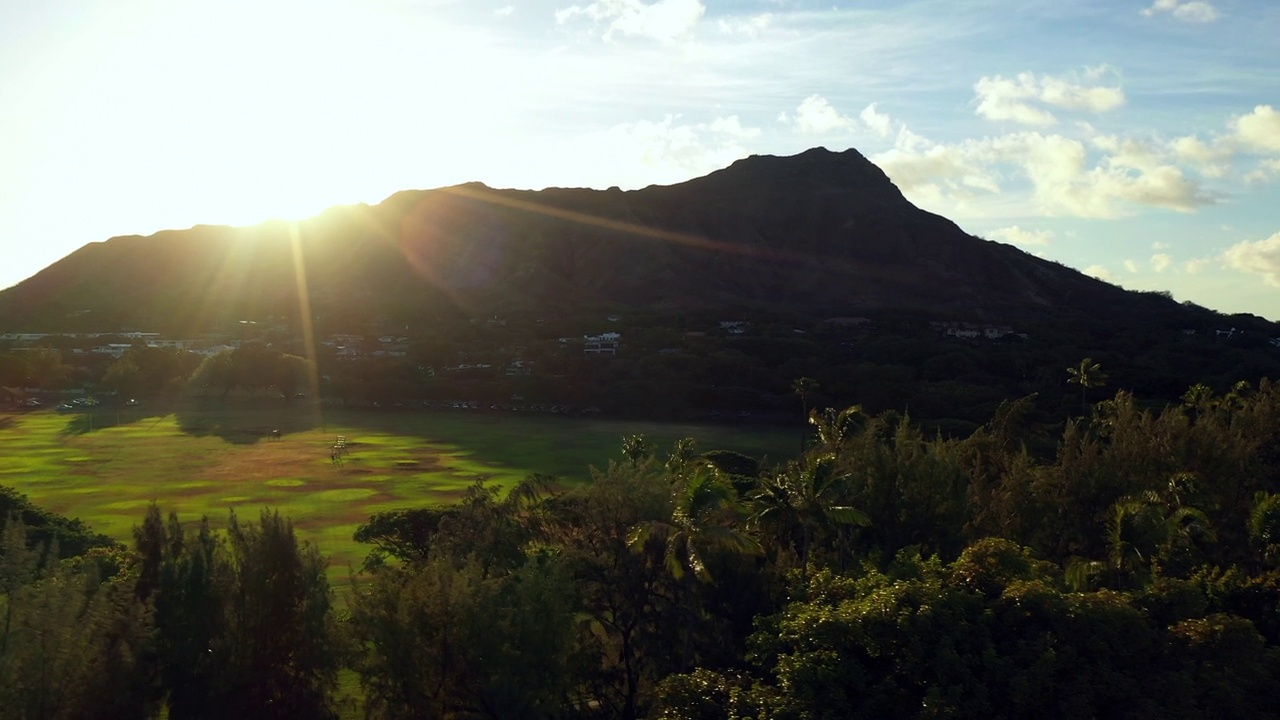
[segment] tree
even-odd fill
[[[454,558],[437,555],[425,563],[379,571],[367,584],[357,587],[352,609],[352,627],[364,650],[357,664],[366,694],[366,718],[424,717],[537,718],[560,717],[573,677],[569,663],[574,651],[573,585],[569,582],[562,562],[553,556],[536,556],[510,573],[490,574],[476,555],[457,562]]]
[[[1107,375],[1103,372],[1099,363],[1093,362],[1092,358],[1086,357],[1080,361],[1079,366],[1067,368],[1068,378],[1068,384],[1078,384],[1081,389],[1081,409],[1087,408],[1087,392],[1089,388],[1101,387],[1105,385],[1107,380]]]
[[[792,387],[793,393],[799,397],[802,403],[802,417],[808,423],[809,415],[809,400],[812,395],[819,387],[818,382],[812,378],[808,377],[801,377],[796,379],[792,383]],[[807,440],[807,426],[802,426],[800,442],[800,453],[804,452]]]
[[[222,698],[226,707],[239,717],[322,718],[333,714],[328,702],[337,682],[338,657],[329,629],[331,594],[326,577],[326,563],[314,546],[297,541],[291,522],[276,512],[263,510],[258,523],[240,523],[233,512],[228,523],[226,549],[220,571],[229,592],[224,597],[227,625],[219,648],[228,662],[230,696]]]
[[[143,576],[154,600],[161,685],[171,718],[332,717],[331,699],[342,654],[331,629],[330,598],[325,561],[313,546],[298,543],[291,523],[277,512],[263,511],[257,523],[243,523],[232,513],[224,541],[211,533],[206,520],[195,537],[188,539],[174,514],[166,527],[159,524],[159,510],[153,507],[136,535]]]
[[[730,482],[709,464],[704,463],[676,479],[672,486],[671,519],[643,522],[634,527],[628,537],[628,544],[635,552],[643,552],[653,546],[662,550],[663,566],[683,587],[686,623],[684,663],[690,668],[694,661],[692,645],[697,613],[694,603],[695,581],[712,582],[712,575],[707,566],[708,553],[718,550],[757,555],[762,552],[758,542],[730,525],[737,496]]]
[[[651,452],[645,439],[643,434],[635,434],[623,437],[621,449],[623,454],[634,468],[651,454]]]
[[[827,454],[817,455],[809,454],[800,460],[789,462],[783,469],[761,481],[759,489],[748,500],[753,510],[752,521],[758,527],[771,529],[784,542],[789,539],[799,558],[802,582],[807,582],[811,547],[819,533],[837,524],[866,526],[871,522],[866,514],[843,502],[845,478],[839,474],[835,456]]]
[[[1249,537],[1257,556],[1265,566],[1274,566],[1280,559],[1280,494],[1258,492],[1255,497],[1253,508],[1249,518]]]
[[[46,391],[60,389],[66,386],[71,376],[71,368],[63,363],[63,356],[61,351],[55,348],[42,347],[27,350],[24,354],[28,376],[27,380],[28,384],[37,386]]]
[[[630,720],[647,716],[646,700],[657,681],[676,666],[671,648],[677,644],[681,625],[680,608],[666,601],[672,578],[659,567],[655,568],[627,544],[631,531],[641,523],[670,517],[671,482],[652,466],[611,462],[605,471],[592,470],[592,481],[575,487],[559,500],[549,528],[549,541],[560,547],[577,589],[581,610],[591,621],[582,625],[585,645],[595,645],[598,661],[579,676],[584,692],[600,704],[602,716]]]
[[[119,395],[129,397],[139,394],[138,392],[143,386],[143,375],[131,354],[127,353],[122,357],[115,361],[104,374],[102,380],[103,384],[112,389]]]
[[[130,558],[118,548],[91,550],[84,556],[59,561],[57,547],[28,548],[21,521],[11,520],[6,524],[4,548],[0,548],[0,601],[5,607],[3,634],[0,638],[0,718],[90,718],[151,717],[157,709],[145,659],[151,654],[152,630],[147,606],[136,601]]]
[[[819,413],[815,408],[808,413],[809,423],[814,426],[818,436],[818,441],[824,450],[838,457],[847,440],[866,425],[867,418],[860,405],[853,405],[838,411],[830,407]]]

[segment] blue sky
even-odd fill
[[[793,154],[814,146],[857,149],[881,166],[915,204],[951,218],[971,233],[1012,244],[1132,289],[1163,290],[1209,308],[1280,318],[1280,3],[1264,0],[922,0],[818,3],[799,0],[497,0],[114,0],[0,0],[0,286],[12,285],[90,241],[205,223],[250,224],[273,217],[302,218],[335,203],[377,202],[395,191],[478,180],[495,187],[641,187],[699,176],[750,154]]]

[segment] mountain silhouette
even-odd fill
[[[1013,247],[972,236],[947,219],[914,207],[879,168],[854,149],[838,152],[816,148],[791,157],[753,156],[689,182],[630,191],[552,188],[536,191],[491,189],[480,183],[396,193],[378,205],[341,206],[299,223],[273,221],[246,228],[203,226],[89,244],[0,295],[0,327],[29,331],[137,329],[182,335],[225,328],[230,321],[299,314],[302,286],[312,313],[356,323],[380,316],[409,319],[441,312],[554,314],[626,310],[735,313],[772,312],[818,317],[896,310],[983,321],[1020,322],[1106,317],[1114,323],[1159,322],[1191,324],[1216,315],[1158,294],[1130,292]]]

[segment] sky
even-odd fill
[[[380,201],[395,191],[481,181],[492,187],[640,187],[686,181],[753,154],[792,155],[812,147],[855,148],[880,166],[911,201],[979,236],[1011,244],[1130,289],[1169,291],[1180,301],[1280,320],[1280,3],[1268,0],[529,0],[0,0],[0,287],[10,287],[91,241],[203,224],[249,225],[272,218],[302,219],[331,205]]]

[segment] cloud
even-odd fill
[[[1081,110],[1093,112],[1104,112],[1123,105],[1125,101],[1123,90],[1118,87],[1077,83],[1058,77],[1024,72],[1013,78],[1006,78],[1002,76],[982,77],[973,87],[979,101],[975,111],[980,116],[992,121],[1011,121],[1021,124],[1041,127],[1055,124],[1058,120],[1054,114],[1040,105],[1045,105],[1070,110]],[[1086,81],[1098,80],[1111,70],[1105,66],[1085,69]]]
[[[871,103],[860,113],[859,117],[868,128],[877,135],[882,138],[886,138],[890,136],[892,132],[891,127],[891,119],[889,115],[881,113],[876,110],[876,103]]]
[[[1013,245],[1050,245],[1054,235],[1051,231],[1022,229],[1017,225],[1008,227],[995,230],[988,233],[990,237]]]
[[[1044,214],[1096,218],[1118,217],[1130,213],[1125,204],[1159,207],[1184,212],[1215,203],[1217,199],[1170,161],[1160,148],[1145,142],[1106,136],[1096,138],[1089,144],[1063,135],[1026,131],[952,144],[932,142],[902,126],[894,148],[872,158],[905,193],[914,194],[914,200],[930,206],[948,202],[960,206],[983,195],[1000,196],[1011,175],[1030,184],[1030,198]]]
[[[1227,249],[1223,255],[1224,264],[1229,268],[1248,273],[1260,274],[1268,284],[1280,287],[1280,231],[1264,240],[1240,242]]]
[[[507,5],[498,8],[494,10],[494,15],[501,17],[506,17],[512,15],[516,8],[512,5]]]
[[[979,143],[970,141],[954,145],[934,143],[902,126],[899,130],[893,149],[877,155],[872,159],[904,193],[912,194],[925,204],[970,199],[980,194],[999,194],[1001,190],[997,177],[988,167],[990,159]]]
[[[1123,214],[1116,201],[1165,208],[1185,212],[1213,203],[1214,199],[1203,191],[1198,183],[1188,178],[1176,167],[1162,162],[1139,143],[1103,144],[1100,149],[1109,149],[1115,154],[1102,157],[1093,168],[1087,167],[1088,152],[1081,141],[1057,135],[1043,135],[1037,132],[1023,132],[996,138],[992,144],[999,157],[1006,162],[1020,163],[1023,171],[1032,184],[1034,198],[1045,212],[1083,217],[1116,217]]]
[[[1085,274],[1116,285],[1117,280],[1116,276],[1104,266],[1099,264],[1095,264],[1084,268],[1082,272]]]
[[[757,38],[773,24],[774,16],[769,12],[752,16],[720,18],[717,22],[717,27],[723,34],[740,36],[752,39]]]
[[[660,121],[642,120],[620,124],[583,138],[575,149],[574,156],[586,158],[611,157],[611,164],[604,168],[598,163],[590,163],[592,172],[603,173],[598,177],[585,177],[586,182],[604,185],[611,183],[618,167],[631,167],[640,184],[678,182],[722,168],[751,153],[742,142],[761,135],[760,128],[744,127],[737,116],[720,117],[705,123],[682,123],[680,115],[667,115]]]
[[[1127,259],[1123,261],[1123,265],[1128,272],[1132,274],[1136,274],[1140,272],[1140,267],[1137,262],[1131,259]]]
[[[1151,257],[1150,261],[1153,270],[1157,273],[1163,273],[1173,265],[1173,259],[1168,253],[1157,253]]]
[[[1204,0],[1190,0],[1186,1],[1174,0],[1155,0],[1152,5],[1142,11],[1143,16],[1152,17],[1162,13],[1169,13],[1177,20],[1190,23],[1206,23],[1215,21],[1220,17],[1220,13],[1211,3]]]
[[[1184,136],[1176,139],[1169,144],[1170,149],[1178,160],[1193,166],[1204,176],[1214,178],[1223,177],[1228,171],[1233,152],[1221,142],[1207,143],[1194,136]]]
[[[578,18],[585,18],[597,25],[606,25],[603,37],[611,41],[616,34],[644,37],[668,43],[690,34],[705,14],[706,8],[701,0],[659,0],[649,3],[638,0],[600,0],[586,5],[574,5],[556,12],[555,17],[558,24],[566,24]]]
[[[1280,114],[1270,105],[1257,105],[1251,113],[1234,118],[1228,123],[1233,132],[1232,138],[1242,144],[1256,150],[1271,152],[1280,152]]]
[[[741,139],[750,139],[760,136],[762,132],[760,128],[743,127],[737,115],[733,115],[725,118],[717,118],[705,127],[712,132],[725,136]]]
[[[793,117],[789,117],[784,114],[780,119],[793,125],[798,132],[805,134],[827,134],[835,132],[848,132],[856,129],[856,121],[852,118],[842,115],[822,96],[815,94],[804,99],[797,108]]]
[[[1197,274],[1213,264],[1212,258],[1197,258],[1185,262],[1183,268],[1187,274]]]
[[[998,75],[993,78],[983,77],[973,86],[980,99],[976,111],[978,115],[994,121],[1011,121],[1027,125],[1046,126],[1056,123],[1057,119],[1052,113],[1028,104],[1025,100],[1035,98],[1038,94],[1033,75],[1025,72],[1016,79],[1006,79]]]

